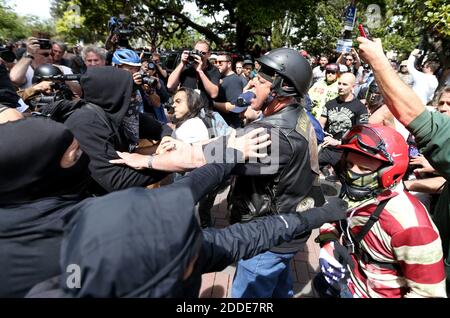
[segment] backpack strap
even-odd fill
[[[378,204],[378,205],[375,211],[370,215],[369,219],[361,230],[357,235],[355,235],[353,239],[355,244],[359,244],[361,241],[379,219],[379,217],[387,204],[389,202],[390,198],[386,200],[385,200]]]
[[[203,116],[201,115],[197,117],[200,118],[205,125],[208,130],[209,136],[211,138],[215,138],[217,135],[215,128],[213,124],[213,119],[209,116],[210,115],[205,113],[205,115]]]

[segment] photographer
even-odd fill
[[[51,47],[51,42],[47,39],[38,39],[33,37],[28,39],[27,44],[27,51],[11,70],[10,75],[11,81],[22,89],[28,88],[32,86],[32,79],[34,75],[34,70],[39,66],[43,64],[52,64]],[[71,81],[66,83],[77,97],[81,96],[81,89],[79,84],[75,81]],[[72,69],[62,66],[56,66],[62,71],[64,75],[68,75],[73,74]]]
[[[161,57],[159,53],[155,52],[153,53],[152,54],[152,61],[155,65],[157,74],[161,79],[166,80],[168,76],[168,74],[166,70],[162,67],[160,57]]]
[[[143,76],[144,83],[142,88],[144,93],[144,111],[148,113],[152,113],[158,121],[164,124],[168,122],[164,109],[163,105],[170,101],[170,96],[164,83],[162,79],[158,78],[156,73],[157,71],[157,66],[151,62],[143,61],[141,71],[144,77]]]
[[[34,69],[38,67],[39,65],[44,64],[52,63],[51,48],[51,44],[49,40],[45,39],[39,39],[32,37],[27,40],[27,50],[22,57],[10,71],[10,77],[12,82],[17,86],[23,89],[30,87],[32,84],[32,78],[34,73]]]
[[[49,64],[43,64],[36,68],[32,81],[33,86],[30,87],[24,90],[19,91],[18,93],[25,103],[32,106],[31,109],[38,111],[43,106],[63,99],[72,100],[75,96],[67,83],[64,79],[64,74],[57,66]]]
[[[180,63],[171,74],[168,79],[167,88],[173,93],[179,86],[195,89],[199,89],[202,95],[205,95],[210,101],[210,103],[218,96],[219,88],[220,73],[218,69],[208,61],[210,54],[209,48],[210,50],[209,42],[205,40],[201,40],[196,43],[193,51],[184,51],[182,54]]]
[[[108,22],[108,26],[110,33],[107,40],[105,45],[107,50],[113,50],[113,51],[117,48],[131,48],[129,44],[128,37],[132,36],[134,32],[134,24],[126,22],[124,17],[120,16],[119,18],[115,17],[111,17]]]

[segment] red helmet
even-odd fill
[[[378,125],[356,125],[342,138],[342,145],[338,148],[354,151],[384,162],[378,171],[379,181],[383,189],[387,189],[394,184],[400,182],[406,171],[409,163],[408,147],[402,135],[394,129],[390,127]]]

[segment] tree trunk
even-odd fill
[[[243,22],[239,20],[236,23],[236,47],[238,51],[242,53],[246,52],[247,48],[247,41],[250,35],[250,31],[251,31],[250,27],[244,22]]]

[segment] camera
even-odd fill
[[[33,81],[79,81],[82,75],[80,74],[65,74],[61,75],[57,74],[59,75],[49,75],[35,76],[33,79]]]
[[[78,74],[54,74],[48,72],[52,70],[44,67],[47,65],[41,65],[40,68],[38,67],[35,72],[35,75],[32,80],[32,83],[35,84],[39,83],[43,81],[49,81],[53,82],[50,84],[52,91],[52,95],[47,95],[41,94],[33,98],[30,102],[32,109],[36,110],[40,110],[51,105],[56,102],[62,100],[72,100],[74,96],[70,88],[66,85],[65,81],[79,81],[82,75]]]
[[[156,88],[158,83],[158,79],[154,77],[148,76],[145,72],[141,71],[140,73],[142,78],[142,85],[146,84],[150,86],[152,88]]]
[[[140,56],[142,53],[142,60],[150,60],[152,57],[152,53],[148,51],[142,51],[140,52],[135,52]]]
[[[64,98],[62,94],[54,94],[49,96],[43,95],[42,94],[32,99],[30,102],[31,105],[33,110],[38,111],[39,111],[48,106],[60,100],[63,100]]]
[[[51,49],[52,48],[51,41],[49,39],[45,39],[42,38],[38,39],[38,40],[40,47],[40,49],[45,50]]]
[[[120,39],[121,38],[124,38],[132,36],[134,32],[135,28],[135,27],[134,23],[126,23],[124,18],[120,17],[119,18],[115,17],[111,17],[108,23],[108,27],[111,32],[118,35]]]
[[[188,52],[188,64],[192,65],[192,64],[196,63],[196,61],[195,56],[199,56],[201,58],[203,55],[203,53],[197,50],[193,50]]]

